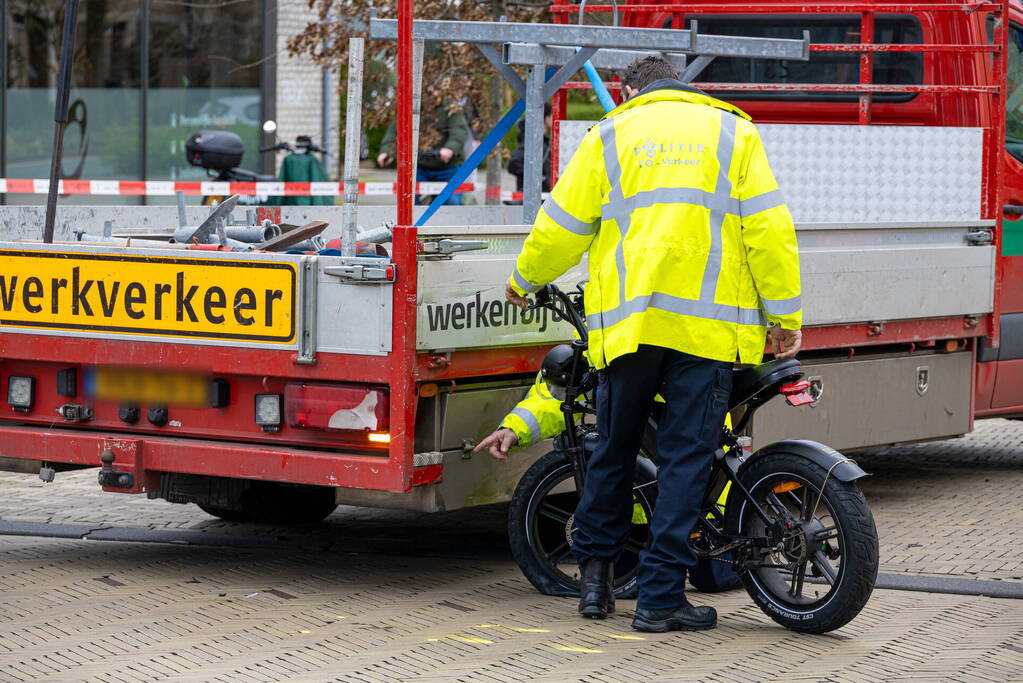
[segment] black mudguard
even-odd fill
[[[744,468],[757,459],[777,453],[786,453],[804,457],[830,472],[831,476],[841,481],[853,481],[869,475],[857,463],[829,446],[811,440],[785,440],[770,444],[756,451],[744,461],[740,469]]]

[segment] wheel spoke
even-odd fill
[[[548,502],[544,502],[539,509],[539,514],[562,524],[566,524],[568,521],[571,515],[567,512]]]
[[[547,554],[547,560],[552,567],[555,567],[570,554],[571,548],[570,544],[566,541],[563,541],[560,545],[551,552]]]
[[[790,595],[797,598],[801,597],[806,571],[807,562],[796,564],[792,576],[790,590]]]
[[[833,585],[837,577],[836,572],[822,552],[818,551],[809,559],[813,564],[822,574],[828,581],[829,583]]]
[[[839,537],[836,525],[819,530],[814,536],[812,540],[815,542],[819,542]]]
[[[813,512],[810,508],[811,501],[810,500],[810,487],[805,484],[802,488],[802,494],[800,506],[800,519],[805,522],[809,521]]]

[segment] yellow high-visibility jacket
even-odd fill
[[[565,420],[561,408],[561,401],[552,396],[541,373],[537,373],[536,379],[527,394],[501,422],[501,426],[511,429],[518,438],[516,449],[525,447],[553,437],[565,429]]]
[[[802,325],[798,252],[793,222],[772,174],[756,128],[742,110],[672,80],[660,80],[607,114],[586,136],[539,213],[509,282],[518,294],[525,295],[556,279],[588,252],[590,279],[585,296],[591,363],[599,369],[642,344],[655,345],[714,360],[755,364],[762,360],[767,322],[796,330]]]
[[[561,401],[552,395],[540,372],[525,397],[502,420],[501,425],[513,431],[518,439],[515,449],[523,448],[554,437],[565,429],[564,415],[561,410]],[[726,414],[724,425],[730,428],[732,423],[729,415]],[[664,402],[658,394],[654,399],[658,402]]]
[[[517,450],[556,436],[566,428],[560,400],[552,396],[541,374],[538,373],[535,381],[526,395],[501,422],[501,426],[513,430],[518,440],[513,450]],[[634,505],[633,523],[646,523],[645,514],[640,506]],[[730,482],[725,486],[716,503],[723,510],[730,487]],[[730,429],[732,425],[730,415],[726,415],[724,425]],[[664,401],[659,395],[654,400]]]

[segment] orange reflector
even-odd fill
[[[782,493],[793,490],[798,489],[802,487],[802,485],[796,482],[785,482],[774,486],[773,491],[776,493]]]
[[[432,397],[437,395],[438,391],[438,385],[434,383],[425,383],[420,385],[419,390],[419,395],[422,397]]]
[[[372,432],[368,434],[368,438],[371,442],[384,443],[390,443],[391,439],[391,435],[386,432]]]
[[[695,533],[691,533],[690,538],[693,539],[701,537],[701,532],[693,532]]]
[[[959,340],[947,340],[945,343],[945,348],[946,352],[953,352],[958,350],[959,346]]]

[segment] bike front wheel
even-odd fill
[[[726,505],[726,526],[732,535],[754,538],[770,537],[772,530],[781,530],[783,541],[771,547],[753,548],[739,555],[740,577],[747,592],[762,610],[777,623],[795,631],[811,633],[829,632],[847,624],[861,611],[871,595],[878,571],[878,539],[873,517],[865,499],[855,482],[844,482],[829,476],[826,469],[799,455],[788,453],[774,453],[751,462],[740,473],[740,480],[773,522],[769,525],[756,512],[749,500],[733,486]]]
[[[579,567],[572,554],[575,510],[579,500],[570,459],[562,451],[553,451],[536,461],[525,473],[516,488],[509,508],[508,533],[513,556],[526,578],[541,592],[548,595],[579,596]],[[656,498],[656,474],[653,465],[641,455],[637,464],[633,493],[632,522],[628,540],[614,567],[614,590],[617,597],[634,597],[640,552],[646,547],[650,539],[649,523]]]

